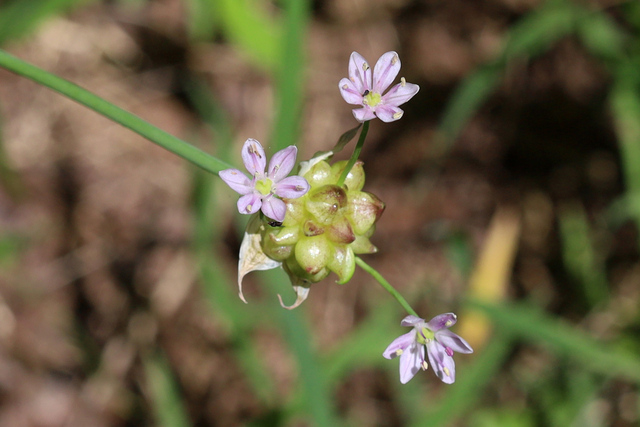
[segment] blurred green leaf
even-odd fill
[[[94,0],[13,0],[3,5],[0,9],[0,45],[4,45],[9,41],[15,40],[28,35],[37,28],[38,25],[48,18],[56,15],[64,13],[76,7],[87,4]]]
[[[309,18],[310,0],[283,0],[285,6],[284,35],[281,39],[281,50],[283,54],[277,70],[277,83],[276,94],[277,112],[271,143],[275,151],[283,149],[288,146],[297,144],[300,130],[300,121],[302,112],[304,93],[304,68],[306,61],[306,51],[305,47],[307,22]]]
[[[560,234],[562,241],[562,254],[565,265],[569,273],[582,287],[583,296],[592,308],[608,301],[608,290],[606,274],[602,257],[597,253],[590,227],[582,205],[576,204],[564,205],[560,210],[559,218]]]
[[[210,13],[219,15],[221,28],[225,37],[247,54],[254,64],[270,72],[275,71],[282,62],[281,42],[282,38],[282,27],[278,19],[268,13],[269,2],[262,0],[208,0],[213,7],[208,8]]]
[[[397,374],[397,363],[390,362],[382,357],[382,353],[393,339],[405,332],[399,325],[397,303],[390,299],[384,303],[377,302],[375,308],[361,324],[324,356],[324,365],[326,369],[327,380],[334,387],[344,378],[357,369],[378,366],[387,366]]]
[[[575,28],[575,18],[578,10],[576,6],[569,2],[559,1],[549,1],[542,7],[529,14],[510,29],[506,36],[506,42],[502,51],[494,61],[481,66],[463,81],[455,91],[446,107],[441,120],[440,129],[446,146],[456,138],[464,126],[495,89],[511,61],[529,59],[541,54],[548,50],[559,40],[571,33]]]
[[[327,375],[323,366],[319,361],[312,347],[313,337],[307,322],[300,309],[289,310],[283,309],[278,305],[274,305],[272,312],[277,318],[282,332],[296,361],[301,385],[302,393],[296,393],[293,403],[305,408],[312,421],[312,425],[320,427],[325,426],[332,427],[340,425],[334,411],[327,382]],[[289,279],[281,269],[266,271],[262,273],[266,288],[269,292],[271,300],[277,301],[276,295],[291,291],[291,285]]]
[[[188,27],[190,38],[196,41],[208,41],[212,39],[215,33],[218,23],[218,17],[216,8],[213,0],[188,0]]]
[[[633,208],[633,202],[639,200],[640,196],[640,80],[634,62],[629,62],[618,67],[613,86],[610,92],[610,103],[617,137],[620,149],[624,179],[627,191],[626,197],[628,202],[627,206]],[[629,213],[633,215],[636,225],[640,230],[640,209],[630,209]]]
[[[172,374],[170,366],[164,356],[159,354],[143,358],[143,362],[146,378],[151,394],[153,407],[158,425],[164,427],[187,427],[191,425],[187,414],[183,405],[180,390]]]
[[[618,24],[606,14],[598,11],[588,11],[584,10],[579,16],[577,20],[577,35],[582,43],[592,55],[599,59],[616,63],[621,60],[624,54],[624,47],[626,39],[626,35]]]
[[[617,347],[612,343],[606,343],[592,338],[577,328],[526,304],[491,305],[475,301],[469,304],[481,310],[493,321],[497,328],[515,337],[546,347],[558,356],[569,358],[576,364],[592,372],[600,374],[606,377],[621,377],[634,382],[640,383],[640,356],[636,355]]]

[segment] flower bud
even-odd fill
[[[308,212],[312,215],[322,224],[331,224],[338,214],[342,214],[342,210],[346,206],[347,200],[347,194],[342,188],[335,185],[326,185],[314,190],[309,191],[311,193],[306,199],[305,206]]]
[[[301,237],[295,246],[295,257],[298,263],[307,274],[311,275],[315,275],[325,268],[332,252],[331,247],[325,236],[320,235],[318,236],[306,237]]]
[[[369,193],[358,191],[349,191],[348,198],[346,215],[354,226],[354,231],[358,234],[363,234],[372,227],[375,222],[379,219],[383,212],[385,207],[384,203],[380,201],[377,197]]]

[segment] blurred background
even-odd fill
[[[337,90],[353,50],[374,63],[385,51],[396,50],[402,61],[401,77],[422,87],[397,123],[373,122],[363,152],[368,190],[388,204],[373,239],[380,253],[365,256],[425,318],[456,311],[459,321],[453,329],[475,347],[474,355],[457,355],[457,382],[447,387],[429,371],[400,386],[397,362],[381,358],[386,345],[407,330],[398,324],[407,313],[360,269],[348,285],[336,285],[332,277],[312,286],[308,301],[291,313],[280,308],[276,294],[295,299],[287,278],[280,272],[254,272],[245,279],[246,306],[237,298],[236,267],[241,233],[248,219],[235,211],[236,194],[217,179],[128,130],[39,85],[0,68],[0,426],[486,426],[636,426],[640,415],[640,268],[638,230],[640,223],[640,3],[634,0],[277,0],[4,0],[0,5],[0,46],[16,56],[75,83],[212,154],[240,167],[239,148],[248,137],[259,139],[269,154],[295,142],[300,161],[329,148],[356,123]],[[349,157],[354,142],[336,157]]]

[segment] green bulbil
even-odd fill
[[[342,187],[335,185],[347,164],[344,160],[331,165],[325,161],[319,161],[304,174],[311,187],[308,193],[295,200],[284,199],[287,205],[287,211],[282,226],[263,226],[262,249],[267,256],[277,261],[281,261],[286,272],[297,282],[315,283],[325,278],[332,272],[338,276],[338,283],[343,284],[350,280],[355,270],[355,255],[373,253],[378,250],[369,240],[375,229],[375,223],[380,217],[386,206],[375,195],[361,191],[366,180],[362,161],[357,161],[347,176]]]

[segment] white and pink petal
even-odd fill
[[[266,164],[266,156],[263,148],[259,141],[249,138],[244,143],[241,153],[244,164],[249,173],[253,176],[259,175],[260,177],[264,175]]]
[[[284,221],[285,216],[286,212],[286,204],[281,200],[270,195],[265,197],[262,204],[262,211],[267,217],[280,222]]]
[[[245,195],[239,198],[237,205],[238,211],[242,214],[252,214],[256,212],[261,209],[262,203],[262,195],[256,192]]]
[[[399,106],[405,103],[418,93],[419,89],[419,85],[408,83],[403,80],[402,82],[397,84],[390,89],[387,93],[382,96],[382,102],[387,105]]]
[[[237,169],[228,169],[219,172],[220,178],[232,189],[242,195],[250,194],[254,189],[254,185],[252,181],[243,173]]]
[[[398,120],[403,116],[404,112],[403,110],[395,106],[389,105],[378,105],[375,110],[375,115],[382,121],[387,123],[392,122]]]
[[[370,67],[365,59],[357,52],[352,52],[349,63],[349,79],[354,83],[356,91],[362,94],[367,90],[371,90],[372,86],[372,73]]]
[[[310,186],[306,179],[300,176],[295,175],[283,179],[275,185],[275,194],[280,197],[284,198],[293,199],[299,198],[308,192],[310,188]]]
[[[288,175],[294,167],[297,154],[297,146],[291,145],[282,150],[279,151],[273,155],[269,163],[268,176],[274,183],[277,183]]]
[[[400,70],[401,64],[397,53],[393,51],[384,54],[380,57],[375,66],[373,73],[373,92],[381,94],[390,86],[397,76]]]
[[[374,112],[370,107],[366,106],[364,108],[356,109],[352,110],[353,114],[357,121],[362,122],[360,123],[374,119],[376,116]]]
[[[358,91],[355,84],[349,79],[344,78],[339,81],[339,89],[342,96],[345,101],[350,104],[355,105],[363,105],[363,97],[362,93]]]

